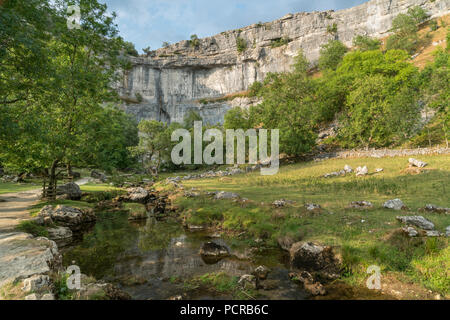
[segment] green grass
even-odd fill
[[[90,183],[80,186],[80,189],[84,192],[95,192],[114,191],[118,191],[122,189],[120,188],[118,188],[110,185],[110,184],[105,183],[99,184],[95,184]]]
[[[396,215],[423,215],[435,224],[437,230],[443,232],[450,223],[450,216],[431,213],[419,213],[418,209],[429,203],[450,208],[450,156],[416,156],[429,163],[426,172],[412,176],[403,171],[408,165],[408,157],[387,158],[339,159],[290,165],[280,168],[280,173],[274,176],[261,176],[258,172],[230,177],[187,181],[182,182],[186,189],[194,187],[206,191],[221,190],[235,192],[251,201],[245,204],[224,200],[215,200],[206,196],[195,198],[177,198],[176,202],[189,222],[220,227],[232,234],[245,231],[248,239],[264,238],[269,245],[276,246],[277,237],[287,235],[300,239],[319,242],[335,246],[342,254],[346,268],[345,281],[354,284],[362,284],[368,276],[365,272],[369,265],[376,264],[385,272],[402,274],[428,288],[449,295],[448,274],[450,263],[448,250],[449,238],[429,239],[409,239],[396,232],[402,225],[395,219]],[[324,174],[342,169],[346,163],[354,167],[367,165],[371,173],[377,168],[383,168],[384,172],[356,178],[354,174],[343,177],[323,178]],[[408,211],[398,212],[382,208],[384,201],[398,197],[409,207]],[[374,208],[366,211],[346,208],[351,201],[366,200],[374,203]],[[295,205],[277,210],[271,206],[272,201],[283,198],[296,201]],[[316,203],[322,206],[321,212],[312,214],[304,209],[304,203]]]
[[[21,221],[17,227],[15,228],[19,231],[31,234],[36,237],[48,237],[48,232],[45,227],[39,225],[32,221]]]
[[[57,200],[53,201],[42,201],[39,203],[35,205],[30,208],[30,215],[35,216],[44,206],[49,205],[57,206],[58,205],[62,205],[74,207],[83,209],[84,208],[91,208],[95,205],[90,203],[82,201],[66,200]]]
[[[190,280],[184,282],[185,289],[190,290],[195,290],[201,288],[205,288],[211,291],[215,291],[216,293],[229,295],[238,300],[246,300],[250,297],[255,296],[255,293],[251,290],[241,288],[238,283],[239,278],[228,274],[224,272],[217,272],[215,273],[208,273],[194,278]]]
[[[20,183],[4,182],[0,182],[0,194],[14,193],[32,190],[39,189],[41,188],[41,182],[39,181],[32,181],[34,182],[26,183]]]

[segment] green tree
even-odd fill
[[[348,49],[341,41],[337,40],[330,40],[328,43],[322,46],[320,51],[319,66],[320,70],[335,70],[345,55],[348,51]]]
[[[416,25],[420,24],[427,20],[429,16],[425,10],[421,7],[419,6],[414,6],[416,7],[409,8],[407,12],[407,14],[413,18]]]
[[[52,27],[52,18],[54,15],[54,10],[50,5],[49,1],[43,0],[11,0],[3,3],[0,7],[0,108],[7,104],[26,101],[32,97],[34,93],[45,89],[48,72],[52,69],[49,60],[51,53],[47,44],[56,30]]]
[[[367,36],[359,35],[353,39],[353,46],[357,48],[358,50],[363,51],[379,50],[381,47],[381,42],[379,39],[375,39]]]
[[[117,94],[112,85],[119,77],[118,71],[124,64],[120,54],[126,46],[118,35],[118,31],[114,21],[115,15],[108,15],[106,5],[100,4],[96,0],[74,1],[80,6],[82,16],[81,29],[68,30],[67,25],[67,2],[62,0],[54,0],[52,4],[46,27],[42,32],[52,37],[40,44],[46,48],[48,67],[43,88],[33,86],[33,95],[27,99],[9,105],[3,111],[1,124],[7,123],[11,133],[2,136],[2,159],[11,167],[43,172],[50,182],[43,194],[54,197],[59,168],[63,165],[70,168],[71,164],[80,161],[80,155],[85,153],[88,146],[80,138],[88,120],[100,110],[103,103],[117,100]],[[14,72],[4,71],[6,77],[14,76]],[[18,8],[15,12],[18,16],[23,15]]]
[[[137,50],[135,48],[134,44],[130,42],[124,41],[124,49],[126,54],[136,57],[140,55],[139,54]]]
[[[424,10],[420,7],[417,6],[413,8],[410,8],[406,14],[400,14],[395,17],[392,23],[392,31],[395,33],[389,37],[387,41],[386,46],[388,50],[397,49],[407,50],[406,51],[411,54],[415,52],[420,46],[422,42],[418,34],[418,25],[427,19],[428,16]]]
[[[138,146],[130,148],[134,155],[140,158],[144,168],[149,172],[157,174],[163,161],[169,162],[172,148],[176,144],[171,139],[172,132],[177,129],[183,127],[177,123],[168,124],[154,120],[144,120],[139,123],[140,138]]]
[[[246,130],[252,128],[253,124],[252,120],[250,119],[249,110],[238,107],[236,107],[231,109],[225,114],[224,123],[224,128],[227,129],[241,129]]]
[[[189,130],[190,128],[191,130],[194,126],[194,122],[197,121],[203,121],[202,117],[195,111],[190,109],[184,117],[183,122],[183,127]]]
[[[135,119],[112,104],[100,109],[90,117],[84,125],[84,131],[76,138],[80,139],[81,151],[77,161],[74,164],[78,166],[93,166],[110,172],[116,169],[124,169],[132,167],[135,163],[135,159],[130,152],[130,148],[137,145],[139,141],[138,132],[138,125]]]
[[[391,79],[380,74],[377,75],[370,75],[356,81],[354,90],[348,95],[346,104],[348,108],[342,119],[345,125],[343,129],[340,133],[342,141],[349,147],[377,147],[388,146],[400,141],[408,136],[418,123],[419,111],[414,91],[407,87],[402,87],[399,91]]]
[[[193,35],[191,35],[189,43],[191,47],[196,48],[200,45],[200,41],[197,35],[195,34]]]
[[[314,122],[316,112],[314,98],[312,94],[314,90],[314,85],[309,78],[307,72],[308,64],[306,59],[300,51],[298,58],[295,59],[294,72],[281,74],[269,74],[264,82],[261,95],[264,101],[259,105],[251,108],[249,118],[253,120],[252,127],[262,127],[266,129],[280,129],[280,151],[292,155],[299,155],[309,151],[315,143]]]

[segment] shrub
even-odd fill
[[[358,50],[362,51],[379,50],[381,46],[381,42],[379,39],[375,39],[367,36],[359,35],[353,39],[353,46],[357,48]]]
[[[242,38],[238,36],[236,39],[237,52],[242,53],[247,49],[247,42]]]
[[[335,40],[331,40],[326,44],[322,46],[320,51],[319,66],[320,70],[336,70],[337,67],[342,60],[344,56],[348,51],[348,49],[341,41]]]

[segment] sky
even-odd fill
[[[142,54],[142,49],[150,46],[152,50],[160,48],[164,42],[174,43],[183,40],[188,40],[192,34],[196,34],[200,38],[214,35],[224,31],[241,28],[254,23],[272,21],[280,18],[286,14],[307,11],[337,10],[352,7],[363,3],[368,0],[101,0],[108,5],[109,10],[117,13],[117,22],[122,38],[135,44],[137,50]]]

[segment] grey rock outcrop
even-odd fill
[[[36,275],[45,275],[61,267],[61,258],[56,243],[46,238],[33,238],[30,234],[24,233],[7,233],[5,234],[0,234],[0,288],[6,284],[19,280],[26,279]]]
[[[23,282],[23,286],[22,290],[25,292],[33,292],[38,291],[47,286],[50,284],[49,276],[45,275],[36,275],[31,277],[24,280]]]
[[[132,68],[126,72],[121,82],[117,84],[119,94],[125,102],[123,108],[138,119],[152,119],[174,122],[182,122],[185,115],[191,110],[195,110],[201,115],[205,122],[214,123],[222,122],[226,111],[233,107],[239,106],[245,108],[258,102],[251,98],[240,97],[238,93],[247,90],[254,81],[262,81],[269,72],[282,72],[290,70],[294,58],[301,48],[311,62],[317,61],[321,45],[336,37],[350,47],[353,39],[357,35],[366,35],[374,37],[385,37],[391,28],[392,20],[400,13],[404,13],[411,7],[418,5],[425,9],[433,18],[448,13],[450,6],[449,0],[428,1],[424,0],[372,0],[360,5],[346,10],[289,14],[282,18],[271,22],[254,24],[240,29],[223,32],[217,35],[199,40],[199,45],[193,48],[187,40],[154,51],[146,57],[130,57]],[[240,54],[237,49],[237,37],[244,39],[248,48]],[[288,44],[278,47],[272,45],[284,37]],[[337,24],[337,32],[333,35],[326,30],[333,24]]]
[[[427,163],[413,158],[409,158],[408,162],[409,162],[410,165],[420,168],[422,168],[428,165],[427,164]]]
[[[149,192],[145,189],[141,187],[136,187],[138,188],[131,188],[127,190],[128,192],[128,197],[129,201],[141,203],[146,203],[149,198]]]
[[[217,200],[228,199],[234,199],[239,198],[239,195],[230,192],[220,191],[221,192],[217,192],[214,198]]]
[[[422,216],[399,216],[395,218],[405,224],[415,226],[425,230],[434,230],[435,227],[433,223],[427,219]]]
[[[71,182],[68,183],[57,187],[57,195],[67,195],[68,199],[73,200],[80,200],[82,195],[82,192],[78,184]]]
[[[325,272],[331,274],[339,273],[341,261],[339,257],[334,253],[332,248],[328,246],[322,246],[322,245],[309,242],[299,242],[292,245],[290,249],[290,259],[292,267],[303,270],[310,271]]]
[[[383,206],[384,208],[396,210],[402,210],[405,206],[403,202],[399,199],[392,199],[394,200],[389,200],[384,203]]]
[[[41,209],[39,216],[45,219],[50,219],[57,224],[61,226],[69,228],[73,231],[77,231],[81,229],[84,224],[93,222],[97,219],[95,215],[91,209],[80,209],[62,205],[59,205],[54,208],[50,204]]]

